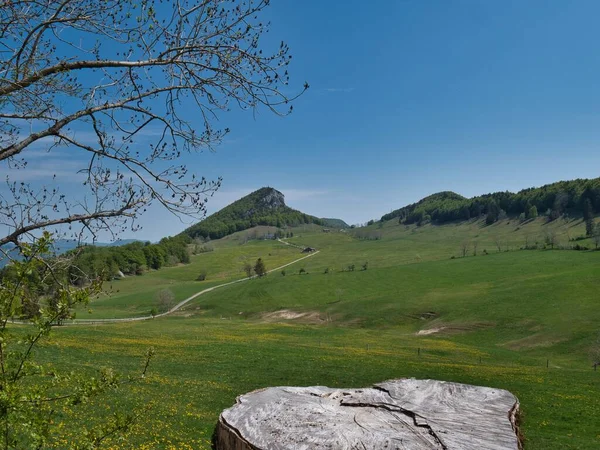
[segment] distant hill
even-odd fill
[[[332,218],[322,218],[320,219],[323,223],[323,225],[327,227],[341,229],[351,227],[346,222],[340,219]]]
[[[272,187],[264,187],[236,201],[189,228],[182,233],[192,238],[198,237],[216,239],[221,238],[230,234],[260,225],[283,227],[287,225],[291,226],[311,223],[323,225],[323,221],[318,218],[293,209],[285,205],[284,195]]]
[[[493,223],[504,215],[517,216],[523,215],[525,219],[534,218],[538,215],[547,215],[551,221],[563,215],[582,216],[589,214],[596,215],[600,213],[600,178],[594,179],[580,179],[569,181],[562,181],[535,188],[524,189],[516,193],[506,191],[487,194],[471,198],[466,198],[456,193],[447,191],[431,195],[415,203],[393,211],[382,216],[381,221],[396,219],[407,224],[423,222],[444,223],[468,219],[487,215],[488,223]]]

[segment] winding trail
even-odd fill
[[[77,319],[70,321],[66,321],[61,325],[87,325],[113,323],[131,322],[149,320],[166,316],[174,313],[191,301],[202,295],[220,288],[250,280],[257,277],[255,274],[254,276],[240,279],[228,282],[205,289],[196,293],[180,302],[166,312],[154,315],[133,317],[127,318],[99,319]],[[320,252],[317,250],[307,255],[278,267],[267,271],[267,273],[270,273],[281,270],[284,268],[313,256]],[[303,248],[279,239],[277,240],[286,245],[298,248]]]

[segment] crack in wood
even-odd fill
[[[215,433],[217,450],[361,450],[397,449],[406,448],[425,450],[478,450],[482,448],[497,450],[521,450],[518,421],[519,401],[506,390],[431,380],[400,379],[386,382],[365,389],[335,389],[324,387],[283,387],[267,388],[240,396],[233,407],[222,412]]]

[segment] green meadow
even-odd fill
[[[43,359],[58,366],[91,371],[98,367],[111,367],[123,374],[136,374],[148,346],[157,350],[147,379],[118,389],[82,407],[57,411],[57,448],[67,448],[79,421],[89,424],[117,410],[140,411],[139,419],[127,441],[109,441],[109,449],[185,449],[210,448],[211,436],[220,412],[234,403],[236,396],[258,388],[277,385],[325,385],[335,387],[359,387],[396,377],[433,378],[509,389],[521,400],[521,427],[526,449],[600,448],[600,386],[600,372],[592,371],[592,353],[599,351],[600,313],[598,302],[600,275],[600,252],[561,249],[577,244],[592,247],[590,240],[572,241],[585,233],[581,220],[546,222],[540,219],[524,224],[509,220],[485,227],[480,220],[441,226],[406,227],[393,221],[360,229],[373,239],[360,239],[353,230],[324,232],[317,226],[296,227],[291,243],[318,248],[319,254],[264,277],[232,285],[201,295],[172,316],[140,322],[58,328],[39,353]],[[211,285],[244,277],[242,265],[262,257],[270,269],[302,257],[298,249],[273,241],[249,241],[240,233],[212,243],[215,251],[192,256],[192,263],[112,282],[112,293],[91,303],[92,317],[124,317],[148,314],[161,289],[170,288],[178,301]],[[555,249],[543,248],[548,232],[556,235]],[[194,281],[201,270],[207,270],[207,281]],[[539,249],[522,250],[526,241]],[[77,317],[89,317],[83,309]]]

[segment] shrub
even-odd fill
[[[196,279],[196,281],[205,281],[207,276],[207,275],[206,271],[202,270]]]

